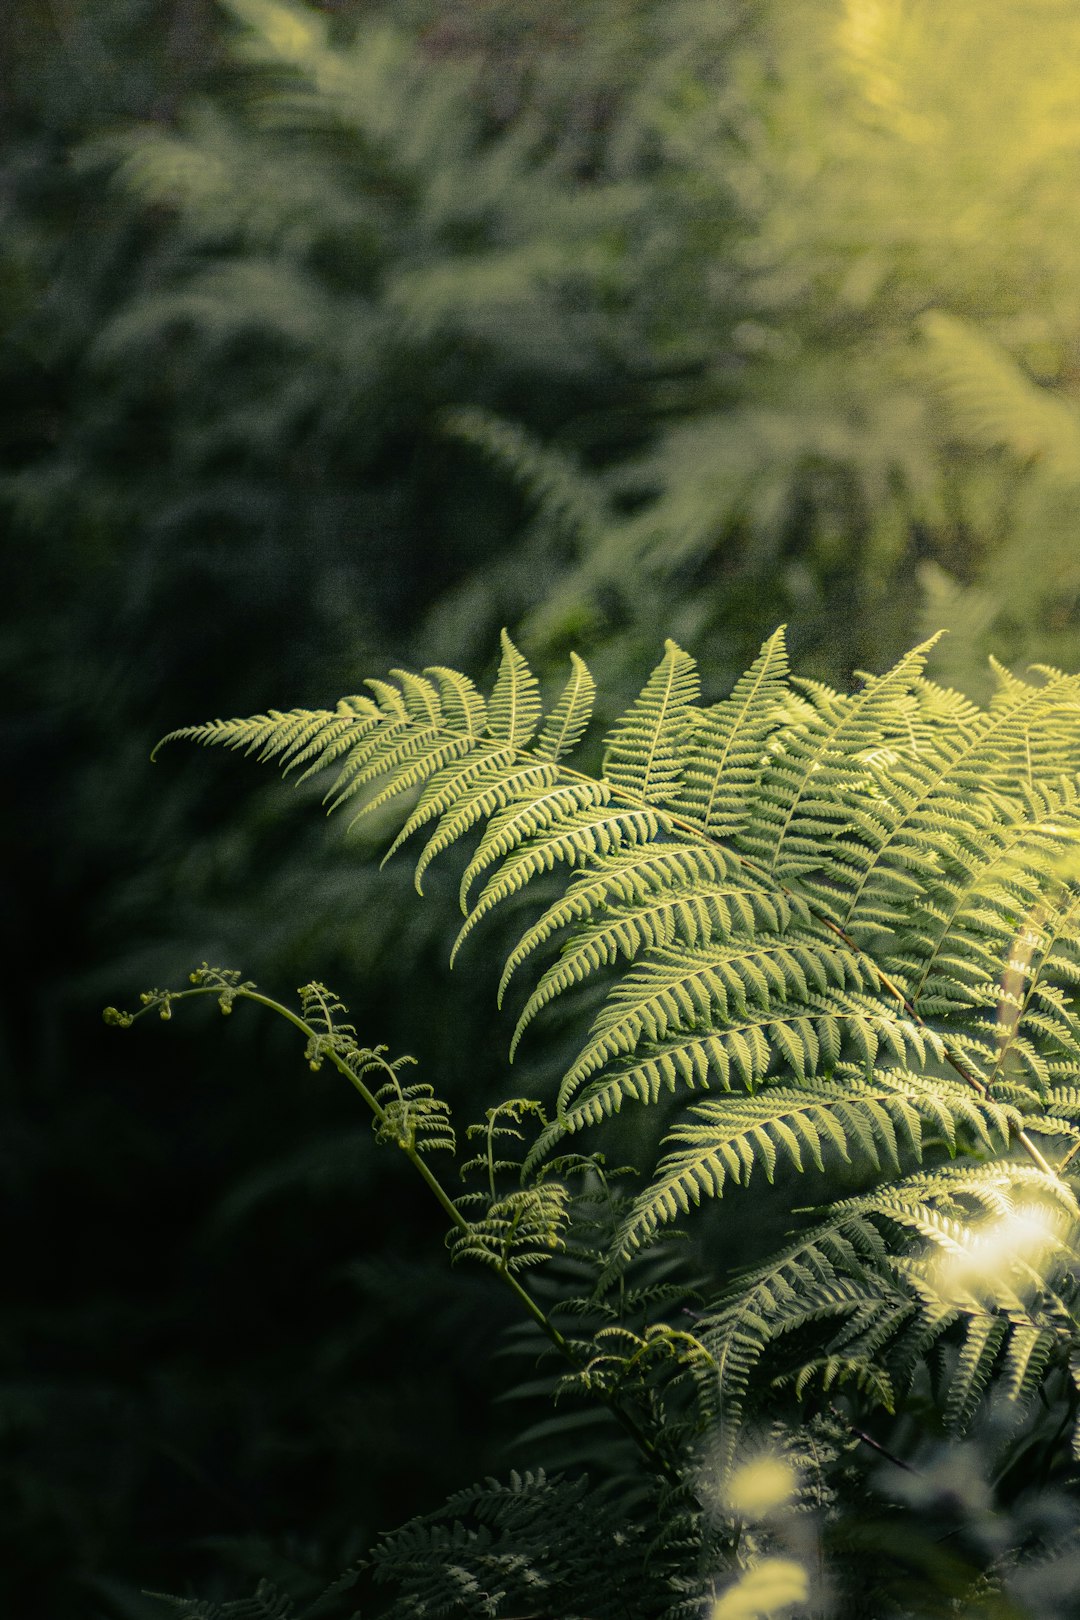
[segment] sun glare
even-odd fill
[[[936,1266],[936,1283],[944,1297],[981,1296],[1005,1287],[1012,1293],[1034,1281],[1034,1276],[1055,1252],[1067,1244],[1070,1233],[1063,1210],[1032,1202],[1017,1206],[1006,1214],[969,1227],[960,1242],[939,1257]]]
[[[798,1478],[791,1465],[780,1456],[765,1453],[742,1464],[729,1479],[725,1493],[725,1500],[728,1510],[737,1516],[752,1521],[762,1518],[786,1506],[795,1494]]]

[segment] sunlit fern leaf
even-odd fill
[[[475,852],[461,879],[460,898],[464,910],[472,885],[493,865],[510,857],[523,845],[542,838],[556,828],[564,828],[580,814],[610,804],[610,790],[604,782],[572,780],[568,782],[557,782],[530,796],[514,802],[492,816]]]
[[[991,1150],[1008,1144],[1011,1111],[973,1094],[959,1081],[940,1080],[902,1071],[879,1071],[868,1081],[848,1072],[840,1083],[819,1079],[798,1089],[772,1085],[749,1097],[732,1094],[693,1105],[687,1123],[680,1123],[665,1140],[681,1149],[662,1158],[649,1188],[638,1198],[622,1234],[621,1253],[628,1254],[650,1238],[662,1225],[683,1215],[704,1198],[721,1198],[728,1182],[746,1185],[756,1164],[771,1183],[779,1159],[801,1173],[809,1162],[823,1170],[829,1149],[848,1162],[855,1152],[875,1167],[900,1173],[904,1159],[921,1159],[924,1124],[942,1131],[954,1151],[957,1125],[963,1119],[978,1142]]]
[[[535,679],[507,636],[491,706],[454,671],[398,672],[332,711],[295,711],[188,729],[192,740],[252,749],[289,767],[337,767],[332,800],[377,803],[416,794],[397,841],[426,832],[416,872],[475,832],[479,841],[463,864],[461,944],[484,917],[539,878],[571,870],[508,955],[501,986],[557,937],[564,948],[525,999],[515,1038],[554,999],[604,972],[604,999],[523,1168],[526,1181],[562,1141],[634,1101],[645,1106],[678,1091],[720,1093],[673,1123],[670,1151],[615,1234],[610,1277],[677,1215],[759,1170],[799,1172],[847,1156],[862,1173],[959,1152],[963,1176],[939,1166],[843,1204],[716,1310],[702,1340],[722,1363],[747,1369],[774,1336],[810,1330],[809,1290],[821,1355],[881,1356],[898,1389],[979,1304],[947,1297],[933,1268],[942,1253],[966,1254],[971,1222],[1005,1215],[1022,1174],[1003,1154],[1020,1129],[1076,1141],[1080,1115],[1072,1084],[1080,1054],[1074,995],[1080,975],[1080,903],[1064,860],[1079,840],[1080,797],[1067,769],[1080,727],[1080,682],[1047,670],[1025,681],[1004,673],[991,707],[981,711],[923,678],[924,645],[850,696],[786,677],[778,635],[724,706],[699,711],[694,663],[674,643],[608,741],[605,770],[591,778],[562,764],[592,705],[591,679],[579,661],[543,729]],[[531,1264],[556,1226],[522,1198],[500,1196],[473,1227],[488,1264]],[[1037,1265],[1016,1263],[981,1310],[1062,1335],[1069,1302]],[[1006,1385],[1025,1393],[1057,1352],[1018,1337]],[[331,1007],[316,1038],[351,1066],[368,1061]],[[423,1088],[395,1087],[402,1129],[412,1129]],[[444,1121],[431,1120],[427,1146],[441,1146]],[[1029,1289],[1041,1289],[1037,1320],[1023,1303]],[[513,1249],[536,1215],[535,1238]]]
[[[666,641],[664,657],[629,710],[616,723],[606,740],[603,771],[608,781],[652,803],[667,804],[677,799],[684,764],[686,734],[699,691],[696,662],[673,641]]]
[[[451,963],[473,929],[494,907],[517,893],[536,877],[561,865],[583,865],[599,856],[656,838],[662,824],[652,810],[624,810],[598,805],[595,810],[581,809],[555,825],[555,830],[547,836],[528,836],[528,817],[518,825],[518,832],[524,834],[498,870],[489,880],[458,934],[451,951]]]
[[[545,719],[535,751],[539,756],[556,760],[572,752],[585,732],[591,717],[595,696],[595,682],[587,666],[577,653],[571,652],[572,669],[570,677],[555,707]]]
[[[714,1081],[727,1090],[735,1078],[751,1089],[779,1060],[801,1080],[837,1064],[846,1048],[859,1055],[866,1069],[872,1066],[882,1048],[900,1063],[925,1062],[928,1052],[941,1060],[944,1050],[941,1038],[875,998],[835,988],[830,995],[788,1000],[774,1008],[760,1007],[701,1032],[689,1032],[646,1045],[637,1059],[597,1080],[570,1107],[570,1099],[593,1074],[619,1052],[626,1052],[644,1031],[645,1020],[664,1014],[662,989],[620,1025],[621,1007],[608,1015],[609,1027],[600,1028],[564,1078],[559,1092],[559,1121],[570,1131],[618,1110],[627,1097],[653,1103],[663,1090],[674,1091],[678,1085],[709,1087]]]
[[[596,1018],[588,1041],[564,1079],[564,1098],[613,1058],[633,1055],[647,1043],[661,1043],[681,1032],[721,1033],[740,1024],[754,1027],[754,1015],[775,1012],[780,1019],[788,1002],[804,1015],[813,997],[832,990],[861,989],[866,981],[865,963],[846,947],[791,933],[775,937],[763,933],[748,939],[699,946],[655,947],[623,977]]]
[[[331,809],[338,809],[364,788],[384,777],[389,779],[383,796],[391,796],[396,792],[404,766],[409,788],[419,785],[470,745],[467,734],[453,732],[447,723],[434,687],[424,681],[421,686],[397,686],[369,680],[367,684],[376,691],[383,720],[369,736],[360,738],[348,752],[337,779],[327,796]]]
[[[195,726],[179,728],[167,734],[155,747],[152,757],[165,745],[174,741],[187,740],[210,746],[217,745],[257,755],[261,761],[279,759],[284,774],[311,759],[314,770],[334,761],[380,721],[381,715],[377,705],[363,697],[340,700],[336,711],[316,710],[269,711],[265,714],[226,721],[220,719]]]
[[[1033,1167],[1001,1162],[982,1166],[964,1162],[919,1173],[834,1205],[825,1219],[763,1265],[732,1282],[723,1298],[698,1321],[695,1331],[716,1362],[725,1414],[725,1446],[733,1446],[745,1417],[754,1367],[775,1339],[814,1319],[823,1330],[834,1314],[840,1327],[823,1351],[867,1358],[872,1354],[900,1389],[905,1388],[932,1348],[961,1321],[968,1349],[951,1417],[962,1418],[983,1392],[994,1365],[972,1324],[993,1321],[998,1350],[1010,1331],[1030,1327],[1053,1340],[1051,1345],[1023,1333],[1012,1362],[1005,1361],[1004,1391],[1023,1403],[1037,1385],[1037,1365],[1066,1350],[1075,1337],[1075,1325],[1063,1301],[1055,1297],[1046,1277],[1022,1261],[1009,1263],[1036,1290],[1031,1307],[1015,1291],[1016,1276],[997,1271],[985,1280],[984,1298],[968,1296],[923,1256],[923,1246],[946,1257],[970,1253],[972,1209],[1007,1214],[1017,1193],[1048,1197],[1075,1220],[1076,1204],[1067,1188]],[[1028,1355],[1036,1361],[1036,1371],[1025,1371]]]
[[[727,880],[731,906],[750,929],[757,917],[776,931],[786,926],[793,909],[785,895],[753,880],[744,883],[736,862],[719,847],[675,841],[633,847],[595,858],[586,870],[574,874],[566,890],[523,935],[508,958],[500,985],[500,1003],[512,976],[534,951],[563,929],[604,916],[611,908],[644,905],[706,885],[720,885]]]
[[[1041,1383],[1051,1357],[1060,1347],[1060,1337],[1053,1332],[1029,1322],[1013,1324],[1006,1344],[1001,1366],[1001,1386],[1006,1397],[1021,1406],[1033,1399]]]
[[[682,790],[675,805],[680,813],[712,837],[729,837],[744,827],[766,757],[765,742],[783,718],[782,702],[788,694],[788,662],[783,626],[764,642],[759,658],[737,682],[729,698],[698,713],[688,745]]]
[[[487,742],[472,745],[464,757],[454,759],[429,778],[413,810],[383,857],[384,866],[410,837],[434,820],[441,821],[467,804],[474,809],[477,821],[493,811],[484,809],[483,794],[492,788],[494,782],[505,783],[504,771],[514,763],[515,751],[507,746]],[[415,882],[418,893],[422,893],[422,875],[439,850],[438,844],[430,854],[430,843],[421,854]],[[534,771],[528,781],[535,784],[536,776]],[[490,803],[497,809],[497,798]]]
[[[1047,1048],[1075,1065],[1080,1063],[1080,1035],[1075,1012],[1055,980],[1074,986],[1080,981],[1080,891],[1061,892],[1055,905],[1052,896],[1046,895],[1022,922],[1009,957],[1003,963],[997,1013],[999,1047],[990,1082],[1008,1073],[1011,1059],[1018,1059],[1042,1079],[1049,1079],[1048,1069],[1038,1060]],[[1033,1033],[1043,1037],[1036,1052],[1024,1039]]]
[[[623,958],[630,960],[643,952],[676,945],[705,948],[713,942],[725,943],[737,937],[753,938],[756,924],[764,930],[779,931],[790,915],[779,897],[751,884],[698,885],[665,889],[657,896],[636,905],[610,905],[598,921],[572,933],[558,961],[547,970],[522,1011],[511,1044],[511,1056],[530,1021],[557,996],[582,982],[592,973]]]
[[[468,676],[446,666],[429,666],[424,673],[434,676],[440,690],[442,706],[447,722],[453,729],[462,731],[474,739],[478,739],[484,734],[487,724],[487,703]]]
[[[412,793],[425,785],[469,751],[472,743],[467,736],[446,738],[442,728],[433,726],[429,736],[410,739],[398,752],[390,769],[391,780],[365,802],[357,817],[372,814],[402,795]],[[376,763],[373,768],[379,776],[389,774]],[[359,788],[362,779],[358,776],[355,785]]]
[[[1003,821],[987,786],[992,783],[1002,795],[1035,790],[1038,782],[1058,778],[1067,735],[1080,736],[1080,708],[1074,721],[1070,712],[1076,701],[1076,681],[1067,679],[1054,686],[1033,687],[1017,681],[992,710],[956,727],[943,728],[933,747],[890,773],[890,786],[896,802],[885,837],[871,854],[838,920],[859,939],[865,926],[875,929],[902,926],[913,895],[897,885],[903,873],[946,874],[959,856],[961,872],[993,859],[998,847],[994,828]],[[1017,819],[1009,813],[1005,825]]]
[[[449,849],[471,830],[510,804],[528,799],[557,782],[557,769],[553,762],[528,760],[519,761],[516,751],[499,745],[491,753],[484,749],[472,754],[461,777],[454,777],[447,785],[446,795],[440,795],[435,813],[440,816],[439,825],[426,844],[417,862],[415,878],[418,890],[425,873],[434,859]]]
[[[1080,839],[1080,807],[1071,782],[1039,786],[1037,793],[1019,795],[1015,817],[981,831],[976,839],[968,829],[962,849],[954,842],[951,865],[917,900],[889,955],[892,965],[902,974],[914,1003],[933,1012],[939,1004],[950,1004],[959,974],[985,987],[991,977],[995,984],[1017,932],[1017,919],[1040,908],[1060,856]]]
[[[781,731],[762,775],[751,814],[738,842],[780,879],[823,867],[841,883],[851,882],[847,867],[830,854],[829,840],[853,830],[856,847],[874,847],[884,834],[866,792],[873,770],[860,761],[859,754],[874,747],[922,672],[933,639],[906,653],[886,675],[867,678],[860,692],[846,700],[825,689],[809,687],[816,708],[813,721]]]
[[[530,741],[541,718],[541,705],[537,681],[526,661],[504,629],[501,633],[502,660],[488,709],[488,727],[492,736],[520,748]]]

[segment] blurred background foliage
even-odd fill
[[[950,627],[935,673],[981,696],[986,655],[1080,665],[1080,8],[1071,0],[991,0],[948,7],[898,0],[334,0],[317,7],[242,0],[8,0],[0,16],[0,516],[5,543],[4,745],[16,790],[5,803],[12,957],[1,1049],[8,1082],[2,1182],[11,1246],[0,1351],[4,1575],[26,1612],[140,1616],[139,1585],[177,1588],[231,1562],[332,1570],[370,1536],[501,1461],[520,1414],[490,1404],[487,1360],[503,1320],[483,1281],[446,1276],[437,1223],[404,1201],[345,1097],[254,1020],[117,1043],[97,1008],[210,958],[284,988],[317,974],[347,994],[364,1037],[417,1053],[427,1077],[474,1118],[501,1088],[506,1032],[493,1023],[490,937],[448,981],[445,904],[411,905],[407,873],[373,874],[356,849],[235,763],[148,753],[169,728],[209,715],[329,701],[392,662],[446,662],[484,674],[503,623],[551,680],[572,646],[588,655],[613,710],[639,685],[667,634],[693,647],[718,694],[784,618],[803,672],[834,680],[888,663],[925,628]],[[541,1088],[552,1054],[534,1050],[514,1089]],[[380,1253],[358,1252],[355,1232],[378,1214],[386,1230]]]

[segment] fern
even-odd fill
[[[776,1401],[893,1412],[930,1397],[947,1428],[962,1435],[994,1391],[1021,1411],[1074,1364],[1079,1330],[1071,1242],[1080,1211],[1068,1180],[1080,1131],[1080,1032],[1072,1000],[1080,972],[1076,759],[1080,690],[1076,678],[1041,670],[1028,682],[1001,670],[997,697],[983,710],[926,680],[927,642],[849,695],[790,676],[779,631],[725,702],[702,708],[695,662],[671,640],[637,700],[607,733],[598,775],[569,763],[586,732],[595,690],[581,659],[546,717],[536,678],[506,632],[490,700],[452,670],[398,671],[333,709],[215,722],[173,734],[335,774],[326,798],[362,817],[401,799],[403,824],[390,852],[424,832],[415,875],[462,843],[458,951],[484,917],[547,877],[541,911],[509,949],[498,998],[534,970],[510,1045],[585,985],[600,1003],[582,1043],[546,1099],[507,1098],[467,1131],[478,1152],[462,1167],[486,1184],[451,1200],[423,1155],[456,1151],[447,1110],[427,1085],[406,1085],[379,1049],[363,1049],[331,994],[316,984],[302,994],[309,1062],[330,1058],[369,1100],[379,1137],[402,1148],[452,1219],[451,1254],[494,1270],[570,1368],[559,1388],[606,1401],[669,1489],[712,1456],[725,1478]],[[679,1293],[627,1285],[631,1272],[674,1224],[764,1181],[792,1188],[810,1168],[832,1188],[843,1165],[849,1194],[825,1205],[777,1254],[746,1274],[714,1276],[702,1309],[668,1322],[659,1314]],[[415,1595],[401,1612],[497,1612],[506,1574],[490,1500],[474,1530],[433,1518],[387,1542],[382,1564]],[[630,1104],[644,1111],[662,1102],[666,1135],[637,1195],[616,1194],[599,1156],[555,1151]],[[559,1264],[579,1268],[579,1291],[557,1297],[549,1317],[518,1279],[556,1276]],[[261,999],[234,976],[206,974],[197,989]],[[1066,1143],[1057,1173],[1036,1142]],[[147,1004],[168,1015],[177,993],[152,992]],[[535,961],[559,942],[559,954],[536,974]]]

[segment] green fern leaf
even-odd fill
[[[798,900],[748,877],[720,847],[674,841],[628,848],[597,858],[588,869],[574,875],[565,895],[556,900],[525,933],[507,959],[499,990],[500,1006],[511,977],[534,952],[561,930],[605,915],[609,910],[666,903],[666,898],[708,887],[719,894],[723,886],[724,901],[743,930],[751,932],[757,920],[776,933],[785,930],[793,915],[809,920]]]
[[[941,1128],[953,1150],[958,1120],[968,1123],[975,1138],[992,1149],[1008,1145],[1012,1112],[985,1098],[973,1097],[961,1083],[899,1071],[884,1071],[865,1081],[850,1073],[840,1083],[819,1079],[799,1090],[771,1085],[750,1098],[731,1095],[697,1104],[688,1111],[691,1122],[678,1125],[665,1140],[683,1149],[662,1159],[653,1182],[635,1203],[622,1233],[621,1252],[627,1256],[654,1236],[660,1226],[685,1214],[704,1197],[720,1198],[728,1181],[745,1185],[757,1163],[771,1183],[779,1158],[786,1159],[797,1173],[804,1169],[804,1159],[824,1169],[823,1150],[831,1148],[849,1163],[855,1148],[877,1169],[884,1163],[899,1174],[904,1154],[921,1159],[925,1123]]]
[[[783,626],[764,642],[758,658],[736,684],[729,698],[697,715],[677,806],[680,815],[692,820],[707,836],[729,837],[743,830],[766,759],[766,742],[782,717],[782,703],[787,694],[788,663]]]
[[[667,640],[665,656],[628,712],[617,722],[607,738],[603,764],[604,775],[612,785],[627,790],[639,798],[657,804],[669,804],[677,798],[682,775],[685,736],[699,692],[696,662],[673,641]]]
[[[945,1405],[944,1415],[946,1423],[958,1433],[966,1432],[991,1378],[995,1363],[1009,1327],[1007,1320],[1000,1316],[987,1314],[973,1316],[967,1321],[964,1341],[960,1351]]]
[[[501,633],[502,660],[488,709],[488,727],[492,736],[517,748],[523,748],[533,736],[541,717],[541,706],[537,681],[525,659],[517,649],[505,629]]]
[[[612,905],[598,921],[576,932],[569,938],[558,961],[547,970],[521,1013],[511,1044],[511,1056],[533,1017],[559,995],[582,982],[592,973],[623,958],[630,960],[646,951],[669,946],[706,947],[713,941],[724,943],[736,937],[753,938],[756,922],[764,930],[781,928],[791,916],[769,891],[750,884],[706,885],[699,884],[663,891],[660,896],[635,906]],[[502,995],[512,970],[509,966],[499,990]]]
[[[518,892],[535,877],[553,870],[559,864],[580,865],[618,849],[655,839],[661,826],[658,816],[649,810],[612,810],[598,804],[595,809],[582,809],[555,823],[554,830],[546,836],[530,836],[528,815],[517,827],[519,837],[514,853],[508,855],[500,868],[488,882],[457,936],[451,954],[452,962],[476,924],[496,906]]]
[[[575,653],[571,653],[572,673],[555,707],[545,720],[536,748],[537,755],[554,761],[573,751],[587,728],[592,712],[595,696],[595,682],[584,661]]]
[[[867,796],[867,787],[876,785],[876,770],[858,756],[880,745],[882,733],[903,718],[904,704],[921,672],[936,637],[905,654],[886,675],[867,678],[859,694],[843,700],[834,693],[809,687],[816,707],[813,720],[780,732],[762,776],[753,811],[738,841],[780,879],[821,868],[843,885],[851,882],[850,870],[830,849],[830,841],[854,829],[853,858],[868,844],[872,849],[881,837],[880,823]]]

